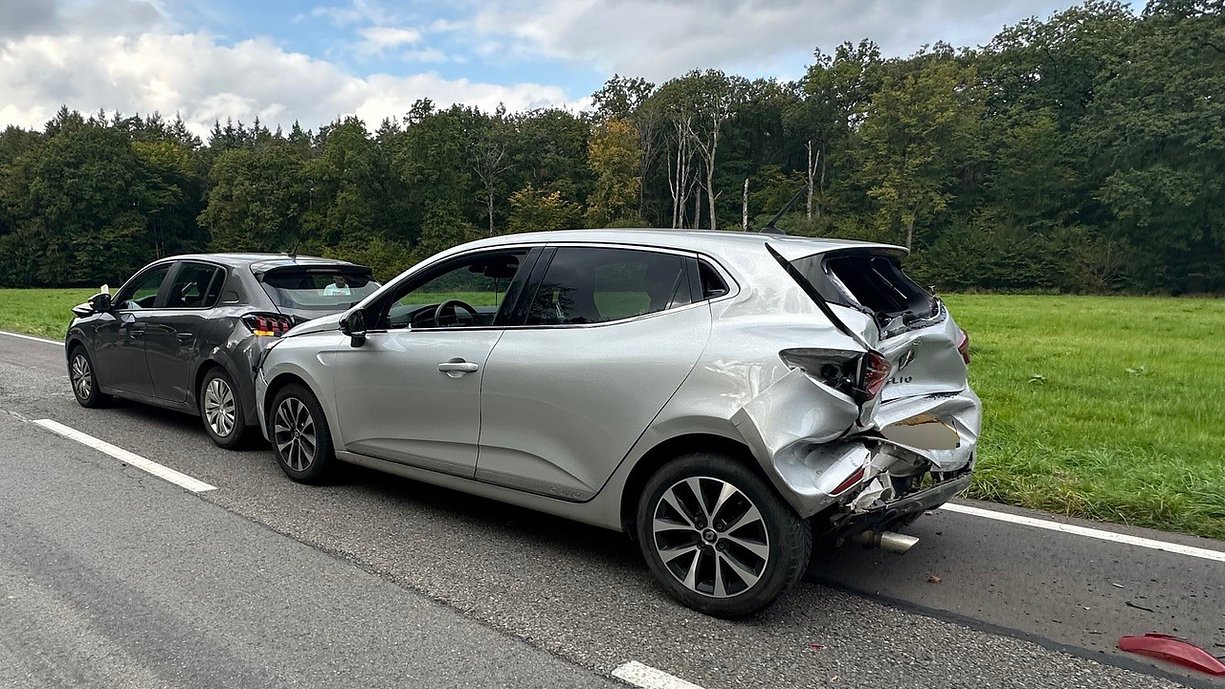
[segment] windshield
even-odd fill
[[[314,267],[272,270],[263,276],[262,285],[277,307],[325,312],[338,312],[349,308],[377,289],[379,284],[366,269],[349,267]]]

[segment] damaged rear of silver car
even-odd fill
[[[783,237],[765,245],[767,256],[759,266],[742,266],[758,277],[782,268],[792,281],[756,280],[754,299],[726,305],[716,318],[704,371],[696,370],[690,380],[712,382],[720,395],[737,400],[730,421],[785,500],[803,517],[811,520],[816,538],[835,543],[851,540],[902,552],[916,542],[890,533],[967,488],[975,462],[981,418],[981,403],[967,382],[968,336],[957,326],[941,300],[906,277],[899,265],[905,251],[896,247],[867,244],[812,253],[812,244]],[[745,339],[757,340],[748,349],[777,351],[777,365],[736,361],[731,351],[746,352]]]

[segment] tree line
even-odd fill
[[[791,200],[776,226],[791,234],[867,239],[909,246],[909,271],[941,289],[1196,293],[1225,291],[1225,11],[1220,0],[1152,0],[1138,13],[1120,2],[1091,0],[1042,19],[1033,18],[1005,28],[985,46],[964,49],[937,42],[905,58],[885,58],[870,39],[817,51],[798,80],[748,79],[710,69],[690,72],[657,85],[638,77],[613,76],[593,96],[590,110],[483,111],[463,104],[442,108],[425,99],[371,131],[359,119],[347,116],[316,130],[269,128],[260,122],[218,122],[203,142],[177,118],[99,113],[89,116],[64,108],[39,132],[10,126],[0,133],[0,286],[113,284],[155,257],[190,251],[293,251],[337,256],[371,265],[383,279],[438,250],[485,235],[568,228],[622,225],[756,231]]]

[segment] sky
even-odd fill
[[[490,110],[501,103],[511,110],[556,106],[579,110],[611,75],[642,76],[659,83],[694,68],[717,68],[748,77],[771,76],[790,80],[803,74],[817,46],[829,52],[840,42],[872,38],[887,56],[906,55],[941,39],[956,46],[986,44],[1002,27],[1030,16],[1047,17],[1071,0],[715,0],[452,0],[445,2],[354,0],[288,2],[269,0],[0,0],[0,124],[40,129],[63,103],[76,110],[179,114],[197,134],[204,135],[215,120],[260,120],[270,127],[298,122],[310,129],[354,113],[374,129],[386,117],[399,118],[421,97],[445,106],[458,101]]]

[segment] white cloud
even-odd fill
[[[393,19],[380,5],[362,0],[353,0],[345,6],[337,6],[325,5],[312,8],[309,12],[309,16],[325,18],[338,27],[345,27],[357,24],[387,24]]]
[[[923,44],[945,40],[957,45],[986,43],[1002,26],[1035,14],[1045,15],[1067,3],[1048,0],[999,0],[988,4],[977,0],[930,0],[920,3],[889,0],[708,0],[696,4],[687,0],[533,0],[529,2],[492,3],[476,6],[473,27],[487,41],[499,38],[512,42],[511,49],[523,57],[541,56],[588,64],[604,74],[618,72],[662,80],[695,68],[717,67],[750,75],[765,74],[794,77],[810,60],[812,50],[819,46],[829,52],[839,43],[867,37],[879,43],[886,54],[908,54]]]
[[[403,60],[407,62],[430,63],[438,64],[453,61],[453,58],[440,50],[432,48],[425,49],[405,51],[401,56]]]
[[[373,26],[363,28],[358,31],[362,39],[357,48],[359,52],[380,53],[389,48],[418,43],[421,39],[421,32],[415,29],[398,27]]]
[[[225,46],[208,33],[146,33],[136,36],[101,36],[78,34],[32,35],[16,39],[0,39],[0,90],[8,104],[0,108],[0,123],[40,128],[63,103],[88,113],[102,108],[126,112],[181,114],[194,132],[204,134],[216,119],[234,118],[249,122],[257,116],[269,126],[300,120],[304,126],[317,126],[341,115],[356,114],[373,127],[385,117],[400,118],[417,98],[429,98],[439,105],[461,102],[492,110],[500,102],[513,109],[569,104],[564,90],[556,86],[531,83],[500,85],[446,79],[435,74],[354,76],[333,63],[286,51],[265,38]]]

